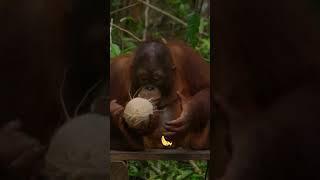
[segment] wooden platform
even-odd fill
[[[112,161],[131,160],[210,160],[210,151],[208,150],[199,151],[187,150],[167,149],[169,150],[163,149],[152,149],[154,150],[138,151],[118,151],[112,150],[110,151],[111,163]]]

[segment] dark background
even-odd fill
[[[319,93],[320,70],[319,51],[320,33],[319,24],[319,1],[279,0],[260,1],[250,0],[215,0],[213,6],[213,31],[214,53],[215,59],[213,65],[213,92],[215,104],[215,109],[212,144],[216,147],[213,151],[213,166],[212,177],[222,177],[227,172],[224,180],[257,179],[319,179],[318,167],[319,157],[319,129]]]
[[[5,0],[0,2],[0,19],[1,23],[0,34],[0,80],[1,84],[0,95],[0,128],[8,122],[19,119],[22,125],[17,133],[23,133],[21,137],[30,137],[38,141],[42,146],[47,147],[50,139],[55,130],[65,122],[67,117],[65,111],[72,117],[76,108],[89,88],[100,79],[100,85],[86,100],[80,109],[79,114],[87,113],[94,99],[99,96],[107,97],[107,77],[109,69],[108,31],[107,24],[109,8],[108,3],[102,0],[98,1],[72,0],[47,0],[43,1],[31,0]],[[15,152],[23,150],[24,139],[17,136],[1,133],[0,152],[0,171],[1,175],[7,171],[8,163],[16,158]],[[61,95],[60,92],[65,70],[67,71]],[[28,160],[26,167],[35,164],[34,160]],[[100,113],[107,114],[107,107],[101,108]],[[62,96],[67,110],[63,109],[61,97]],[[18,169],[16,174],[21,173]],[[23,179],[27,178],[26,174]]]

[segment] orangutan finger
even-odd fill
[[[186,129],[187,127],[187,125],[184,125],[176,127],[172,126],[164,126],[165,129],[170,132],[170,131],[173,132],[180,132]]]
[[[111,100],[110,103],[117,103],[117,100],[115,99],[113,100]]]
[[[181,92],[177,91],[177,94],[180,99],[181,99],[182,103],[186,102],[187,100],[187,99]]]
[[[121,114],[124,108],[122,107],[120,107],[118,108],[114,111],[115,116],[116,115],[117,115]]]
[[[186,123],[186,122],[185,118],[177,118],[177,119],[170,121],[166,122],[165,125],[170,126],[180,126]]]

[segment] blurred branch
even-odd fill
[[[178,18],[163,10],[161,10],[161,9],[142,0],[136,0],[138,1],[155,10],[163,14],[168,16],[169,17],[185,26],[187,26],[187,23],[182,20]]]
[[[110,12],[110,15],[114,14],[121,11],[129,8],[137,5],[138,4],[140,3],[138,2],[131,4],[127,6],[121,8]]]
[[[71,119],[67,109],[65,103],[63,96],[63,89],[65,82],[67,70],[67,68],[65,68],[64,71],[64,73],[62,81],[60,87],[60,92],[59,96],[60,94],[60,99],[63,110],[64,114],[65,112],[66,119],[67,121]]]
[[[74,112],[74,117],[77,117],[78,115],[79,110],[82,105],[89,95],[102,81],[103,80],[100,80],[97,82],[87,91],[82,99],[76,108]]]
[[[148,22],[148,18],[149,6],[146,6],[145,13],[145,25],[143,35],[143,40],[146,40],[147,34]],[[149,0],[146,0],[147,3],[149,3]]]
[[[203,173],[201,171],[201,170],[196,164],[193,160],[189,160],[190,165],[191,164],[195,171],[196,172],[199,174]]]
[[[209,34],[205,32],[200,32],[200,34],[205,36],[209,36]]]
[[[165,38],[161,37],[162,42],[165,44],[167,44],[167,40]]]
[[[152,166],[150,166],[153,171],[157,173],[157,174],[161,176],[162,174],[161,170],[157,168],[152,164],[149,164]]]
[[[109,32],[110,36],[110,43],[109,46],[111,50],[112,38],[112,34],[111,36],[112,31],[113,19],[114,18],[111,18],[110,27],[110,34]]]
[[[203,13],[202,12],[202,9],[204,1],[205,0],[201,0],[200,6],[199,9],[199,14]]]
[[[124,32],[125,32],[131,36],[135,39],[140,42],[143,40],[138,37],[134,35],[134,34],[127,30],[114,24],[112,24],[112,26]]]
[[[209,59],[202,57],[203,60],[209,63],[210,63],[210,59]]]

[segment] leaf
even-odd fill
[[[198,36],[200,23],[200,17],[198,13],[192,13],[189,17],[188,15],[187,22],[188,26],[187,27],[186,34],[185,38],[188,43],[190,43],[193,48],[196,46],[198,40]]]
[[[202,17],[200,18],[199,31],[201,33],[203,33],[205,29],[208,25],[209,24],[207,19]]]
[[[138,168],[134,166],[129,166],[129,171],[128,169],[129,176],[138,176],[139,174]]]
[[[183,171],[181,175],[177,176],[176,180],[181,180],[185,179],[192,174],[193,174],[193,171],[189,170],[185,171]]]
[[[115,8],[116,7],[120,6],[121,4],[121,2],[119,1],[111,1],[111,6]]]
[[[136,43],[132,38],[128,38],[124,37],[122,40],[125,47],[122,49],[121,54],[126,54],[132,52],[132,50],[133,50],[137,47]]]
[[[110,57],[112,58],[120,55],[121,51],[118,45],[113,43],[112,43],[110,47]]]
[[[197,174],[192,174],[189,179],[192,180],[203,180],[204,178],[205,177]]]
[[[178,0],[167,0],[166,2],[169,4],[176,5],[182,3]]]

